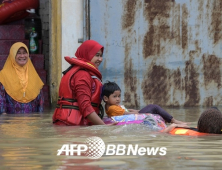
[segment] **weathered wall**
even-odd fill
[[[62,73],[69,65],[64,59],[64,56],[74,56],[76,50],[79,46],[78,39],[83,37],[83,1],[81,0],[40,0],[40,7],[39,12],[42,22],[42,31],[43,49],[43,53],[45,56],[45,67],[48,73],[48,83],[50,87],[50,93],[51,103],[54,104],[57,102],[58,96],[58,91]]]
[[[49,85],[50,91],[50,101],[53,107],[56,103],[58,98],[58,91],[61,78],[61,74],[62,70],[61,67],[62,63],[61,48],[61,1],[59,0],[40,0],[39,3],[40,3],[39,12],[41,18],[42,24],[42,35],[43,51],[45,62],[45,68],[47,71],[47,85]]]
[[[90,17],[91,39],[95,39],[105,46],[104,56],[104,60],[100,69],[103,75],[103,81],[110,80],[115,81],[121,86],[124,105],[131,107],[140,107],[150,103],[154,103],[163,106],[197,106],[202,105],[206,106],[221,105],[221,71],[222,67],[221,63],[222,35],[221,29],[222,29],[222,0],[121,0],[107,0],[103,1],[95,0],[90,4]]]
[[[71,65],[64,60],[64,56],[71,56],[71,57],[75,56],[76,49],[82,44],[78,43],[78,39],[82,39],[83,37],[83,0],[63,0],[61,1],[62,9],[61,19],[62,27],[62,71],[63,71],[69,67]]]

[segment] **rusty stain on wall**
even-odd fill
[[[175,43],[178,45],[182,44],[181,43],[181,39],[180,26],[180,4],[178,4],[174,3],[174,8],[172,16],[173,20],[172,18],[172,31],[171,38],[174,39],[175,39]]]
[[[166,105],[166,104],[169,99],[169,94],[168,73],[168,69],[164,68],[163,66],[159,66],[154,63],[150,66],[150,69],[146,72],[146,77],[144,77],[141,87],[143,92],[144,99],[146,104],[152,103],[160,105]]]
[[[170,26],[168,21],[170,17],[170,12],[172,4],[172,0],[157,0],[159,1],[154,0],[150,0],[148,1],[144,1],[147,3],[145,3],[143,11],[144,11],[144,16],[147,20],[149,25],[148,26],[148,30],[144,36],[143,45],[143,57],[146,58],[152,55],[156,55],[160,54],[161,47],[160,46],[160,41],[168,39],[170,39],[171,35]]]
[[[125,55],[124,60],[124,84],[125,88],[124,97],[124,104],[128,107],[134,108],[138,108],[139,106],[138,98],[137,93],[137,80],[136,73],[133,69],[133,62],[131,57],[130,56],[130,51],[132,47],[132,43],[136,43],[137,41],[138,40],[134,38],[133,40],[133,37],[131,41],[127,41],[127,40],[123,43],[125,44],[124,49],[125,47],[124,51]],[[122,28],[123,30],[127,30],[128,34],[129,37],[135,35],[136,33],[136,31],[131,28],[134,25],[137,6],[141,7],[141,3],[140,3],[137,1],[131,0],[127,0],[125,4],[124,5],[124,13],[122,17]],[[123,40],[121,41],[124,41],[127,37]]]
[[[200,45],[199,46],[199,41],[197,40],[195,40],[195,48],[200,54],[201,50]]]
[[[205,86],[206,86],[213,81],[217,84],[217,86],[218,90],[221,86],[221,81],[220,64],[220,59],[219,59],[214,55],[206,55],[206,54],[202,56],[203,62],[203,66],[204,80]]]
[[[191,58],[187,61],[186,60],[185,74],[186,72],[185,80],[185,84],[186,100],[184,104],[184,106],[198,106],[199,104],[200,99],[199,86],[199,81],[198,66],[193,63],[194,55],[195,55],[195,51],[190,51],[189,57]]]
[[[204,104],[202,105],[209,107],[213,106],[213,96],[209,96],[211,97],[206,97],[204,101]]]
[[[187,24],[188,20],[187,22],[188,18],[188,10],[186,4],[183,4],[182,7],[182,47],[183,49],[187,49],[188,43],[188,22]]]
[[[173,83],[174,81],[174,86],[175,90],[182,90],[182,83],[181,76],[181,72],[179,68],[176,68],[178,69],[174,71],[172,75]]]
[[[203,18],[203,11],[204,1],[200,0],[198,2],[198,10],[199,14],[198,12],[199,16],[198,14],[198,19],[200,22]]]
[[[174,71],[170,74],[170,78],[169,78],[171,81],[170,85],[173,90],[172,94],[173,96],[173,101],[168,105],[171,106],[175,106],[173,107],[178,106],[176,107],[180,106],[180,100],[184,99],[183,98],[183,93],[182,93],[184,89],[184,82],[182,78],[181,71],[178,67],[176,70],[172,70]]]
[[[138,108],[139,106],[139,104],[137,98],[137,77],[135,75],[135,71],[133,71],[133,65],[132,58],[129,57],[130,46],[128,43],[125,47],[124,71],[124,83],[125,87],[124,100],[125,101],[124,104],[128,107],[134,108]]]
[[[213,8],[211,22],[211,27],[208,28],[210,28],[209,32],[213,34],[214,44],[218,43],[219,39],[220,41],[222,37],[222,16],[221,18],[222,12],[222,2],[221,0],[217,1],[213,0],[215,1],[212,1],[213,5]]]
[[[125,29],[126,29],[133,25],[135,21],[136,6],[136,2],[138,1],[132,0],[127,0],[124,6],[124,13],[122,17],[122,28]]]

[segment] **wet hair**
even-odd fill
[[[198,121],[198,123],[197,127],[199,132],[207,133],[222,134],[222,114],[219,110],[214,108],[210,108],[210,109],[205,110],[201,115]]]
[[[117,90],[121,91],[120,87],[114,82],[107,81],[106,84],[105,82],[102,88],[101,96],[102,100],[104,96],[108,97],[116,91],[119,91]]]

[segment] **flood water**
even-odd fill
[[[175,136],[158,132],[154,132],[140,125],[110,126],[71,127],[61,126],[53,126],[51,119],[54,110],[48,110],[41,114],[37,113],[31,114],[9,114],[0,116],[0,169],[24,170],[35,169],[82,169],[114,169],[118,170],[127,169],[173,169],[177,170],[198,169],[204,169],[209,170],[222,168],[222,136],[218,135],[213,135],[201,137],[181,136]],[[141,156],[132,154],[119,156],[113,155],[104,155],[98,159],[90,159],[85,156],[64,156],[66,155],[57,156],[57,150],[61,148],[63,144],[68,144],[83,143],[87,138],[94,136],[100,137],[106,144],[117,144],[133,145],[137,144],[141,147],[167,147],[166,155],[162,156],[158,154],[154,155],[147,155]],[[164,108],[177,119],[183,121],[191,122],[191,126],[195,127],[200,113],[206,108],[188,108],[184,109],[178,108]]]

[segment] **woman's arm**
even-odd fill
[[[96,112],[93,112],[87,116],[86,117],[87,119],[91,121],[94,125],[105,125],[105,124],[97,114]]]
[[[87,116],[95,111],[91,104],[92,92],[93,84],[93,80],[88,72],[84,70],[79,70],[73,77],[71,80],[71,88],[73,92],[73,98],[76,98],[78,103],[80,113],[81,113],[84,118],[88,117]]]
[[[105,124],[100,118],[97,114],[98,113],[94,112],[90,114],[87,116],[87,119],[91,121],[94,125],[115,125],[119,123],[117,122],[116,122],[109,124]]]
[[[88,119],[90,121],[95,125],[105,125],[105,124],[97,114],[91,104],[92,92],[92,87],[93,81],[89,73],[83,70],[79,70],[78,72],[79,73],[74,75],[72,80],[71,81],[71,87],[73,91],[74,95],[77,100],[79,107],[80,112],[83,116],[83,117]],[[113,125],[116,124],[115,122]]]
[[[163,130],[162,132],[167,133],[168,133],[173,130],[173,129],[177,127],[182,127],[187,128],[189,127],[185,124],[176,124],[174,123],[172,124]]]

